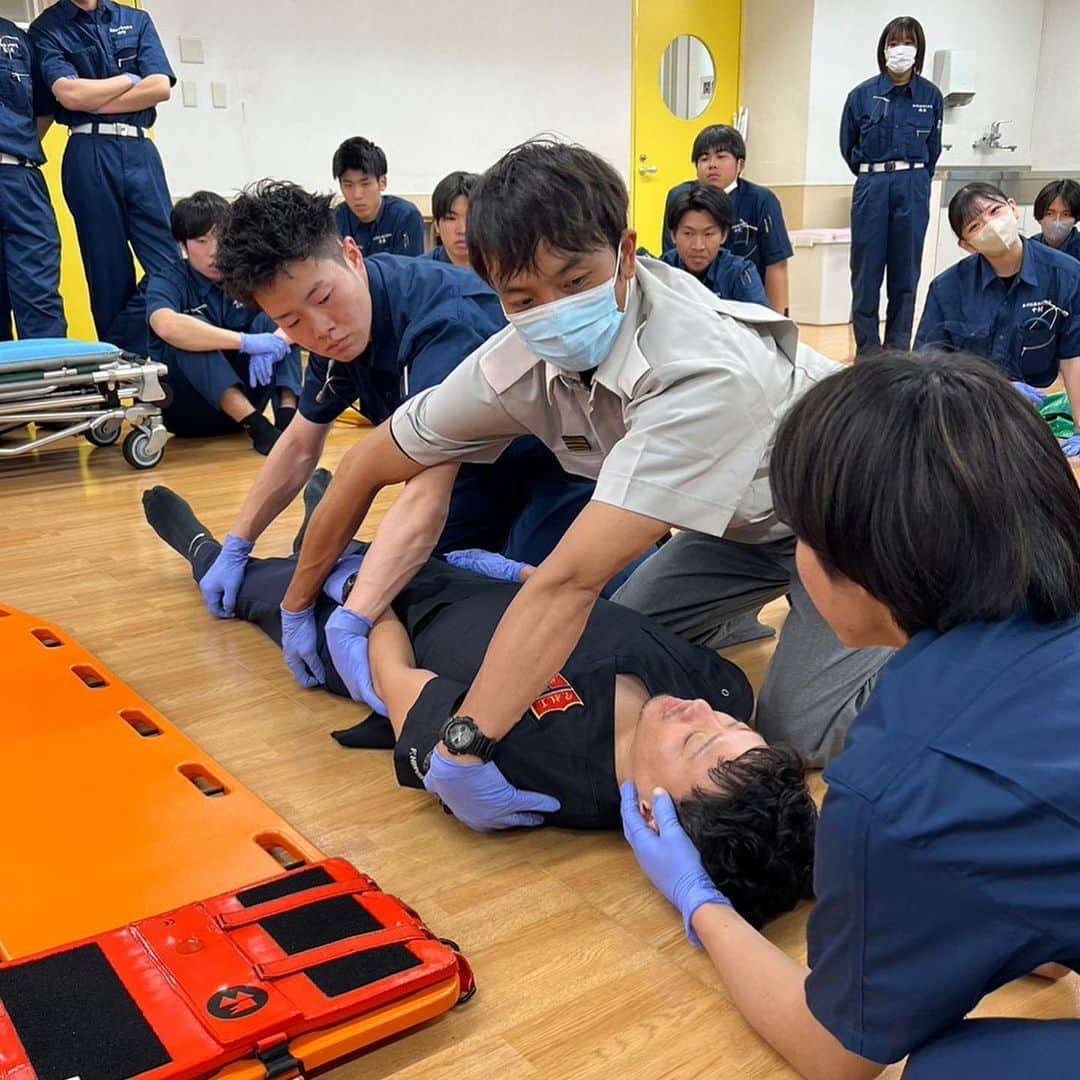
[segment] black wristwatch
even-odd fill
[[[446,721],[439,736],[449,752],[456,756],[477,756],[487,763],[493,758],[497,745],[497,741],[483,734],[473,719],[465,716],[454,716]]]

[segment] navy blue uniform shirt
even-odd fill
[[[203,320],[213,326],[239,333],[274,333],[277,329],[276,324],[263,312],[247,307],[228,297],[220,286],[201,275],[185,260],[178,262],[161,272],[150,275],[148,279],[146,298],[148,318],[159,310],[169,310]],[[150,328],[150,355],[158,360],[164,343]]]
[[[677,249],[673,248],[663,254],[661,261],[684,270],[696,277],[715,294],[723,299],[760,304],[768,308],[768,299],[756,267],[748,260],[735,255],[723,248],[701,276],[686,268],[679,255]]]
[[[1080,232],[1075,227],[1068,237],[1066,241],[1061,247],[1053,249],[1080,260]],[[1049,247],[1041,231],[1029,238],[1032,241]]]
[[[453,265],[453,264],[444,245],[438,244],[430,251],[425,253],[420,257],[427,259],[446,264]]]
[[[52,115],[55,105],[51,95],[41,79],[40,68],[33,55],[30,40],[25,33],[9,20],[0,18],[0,152],[21,158],[38,165],[44,164],[45,158],[38,135],[35,118],[39,116]]]
[[[734,203],[735,221],[724,244],[725,249],[754,263],[763,282],[767,267],[791,258],[793,253],[779,201],[771,190],[740,177],[729,196]],[[699,182],[695,180],[678,185],[669,191],[665,207],[662,250],[666,252],[674,246],[674,241],[666,225],[671,202],[681,193]]]
[[[940,90],[930,81],[915,73],[907,85],[895,85],[887,74],[880,74],[863,82],[849,93],[843,110],[840,133],[840,151],[853,173],[858,174],[860,164],[899,161],[924,164],[932,174],[941,152],[941,130],[943,111],[943,99]]]
[[[942,273],[931,284],[915,341],[916,349],[936,348],[951,351],[967,351],[990,360],[1013,379],[1045,387],[1058,377],[1060,360],[1080,357],[1080,262],[1045,245],[1025,241],[1023,263],[1011,285],[1006,285],[982,255],[973,254]]]
[[[30,34],[45,85],[50,88],[62,78],[105,79],[129,73],[145,78],[152,75],[165,75],[174,86],[176,78],[150,16],[144,11],[117,4],[111,0],[100,0],[94,12],[83,12],[69,0],[59,0],[31,23]],[[150,129],[156,121],[156,109],[151,108],[132,113],[101,116],[68,110],[57,104],[56,122],[70,126],[95,122],[124,123]]]
[[[846,748],[823,773],[828,786],[817,831],[815,877],[816,906],[809,919],[807,1002],[812,1013],[847,1049],[879,1063],[895,1062],[943,1029],[960,1021],[987,993],[1049,961],[1080,968],[1080,618],[1047,625],[1020,614],[999,623],[971,622],[944,634],[922,631],[883,668],[875,690],[851,727]]]
[[[417,207],[408,201],[392,195],[382,195],[378,214],[373,222],[362,223],[344,202],[339,204],[334,211],[335,223],[341,237],[351,236],[365,256],[373,254],[387,254],[417,256],[423,254],[424,227],[422,217]]]
[[[372,308],[371,341],[363,354],[349,363],[335,362],[329,382],[327,359],[312,354],[299,407],[304,418],[319,424],[333,422],[355,399],[360,401],[360,410],[374,425],[383,422],[406,397],[441,382],[462,360],[505,325],[505,317],[496,294],[475,275],[432,260],[377,254],[366,261]]]

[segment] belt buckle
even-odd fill
[[[884,171],[890,173],[896,171],[896,161],[889,161],[884,163]]]

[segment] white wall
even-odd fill
[[[179,78],[198,82],[199,108],[182,108],[179,87],[162,111],[156,132],[174,197],[202,187],[230,191],[264,175],[292,179],[316,189],[332,189],[331,160],[335,147],[347,136],[364,135],[382,146],[389,159],[389,191],[428,193],[442,176],[455,169],[483,170],[509,147],[539,132],[553,131],[597,150],[626,176],[630,160],[631,0],[545,0],[473,0],[453,6],[434,0],[397,0],[386,6],[363,0],[150,0],[148,5]],[[206,64],[181,64],[177,39],[181,34],[203,38]],[[210,80],[227,82],[230,108],[216,111],[210,104]]]
[[[919,19],[927,35],[926,77],[933,77],[933,54],[937,49],[958,48],[976,51],[977,96],[966,106],[946,111],[943,141],[954,146],[942,155],[942,165],[1000,164],[1009,167],[1033,165],[1032,124],[1043,31],[1043,0],[981,0],[974,5],[954,0],[912,0],[902,11]],[[813,27],[806,181],[810,183],[849,183],[852,177],[838,150],[838,131],[843,104],[850,89],[876,72],[876,45],[882,29],[899,12],[893,0],[867,0],[856,6],[848,0],[816,0]],[[1077,143],[1075,114],[1073,109],[1079,77],[1075,68],[1075,13],[1072,20],[1058,19],[1060,60],[1056,66],[1064,70],[1071,64],[1072,96],[1061,85],[1054,123],[1070,128],[1069,141]],[[1002,128],[1003,143],[1018,145],[1016,153],[975,151],[971,145],[984,132],[991,120],[1013,120]],[[1045,0],[1058,8],[1076,10],[1077,0]],[[1065,56],[1071,44],[1073,56]]]
[[[1077,104],[1080,100],[1080,65],[1077,61],[1076,38],[1080,3],[1076,0],[1045,0],[1042,43],[1034,108],[1032,139],[1032,167],[1038,171],[1080,171],[1080,117],[1077,112]]]

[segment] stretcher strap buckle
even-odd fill
[[[290,1053],[288,1038],[282,1035],[257,1042],[255,1057],[265,1069],[266,1080],[298,1080],[305,1076],[303,1063]]]

